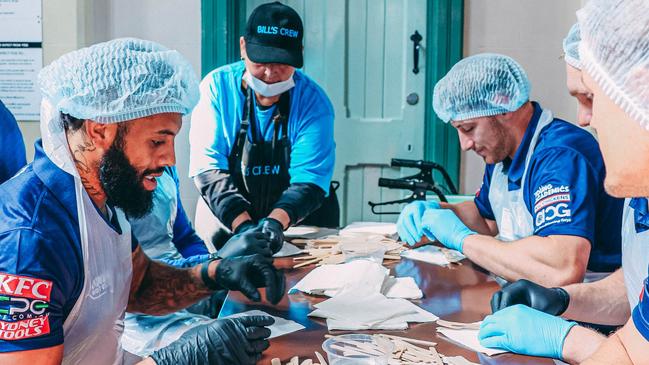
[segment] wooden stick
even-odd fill
[[[328,365],[323,356],[317,351],[315,353],[316,357],[321,365]]]
[[[302,261],[317,258],[317,256],[307,255],[309,256],[302,256],[293,258],[293,261]]]
[[[308,260],[294,266],[293,269],[298,268],[316,263],[326,257],[331,256],[329,255],[324,255],[326,256],[316,258],[311,260]]]
[[[451,329],[470,329],[475,330],[480,328],[480,323],[482,322],[465,323],[459,322],[445,321],[445,320],[438,319],[436,322],[439,326]]]

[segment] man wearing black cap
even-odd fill
[[[262,5],[254,9],[248,20],[244,36],[239,39],[242,61],[218,68],[207,75],[200,84],[201,96],[198,106],[193,111],[190,135],[191,150],[190,171],[206,205],[199,202],[197,213],[197,231],[218,248],[223,241],[219,236],[218,222],[232,233],[239,233],[249,230],[258,230],[270,234],[272,251],[277,252],[282,246],[283,230],[298,223],[329,227],[338,227],[339,215],[338,202],[330,186],[335,157],[335,144],[333,138],[334,111],[328,97],[316,83],[299,70],[303,65],[303,24],[294,9],[277,2]]]

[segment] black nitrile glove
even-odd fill
[[[267,316],[248,316],[245,317],[222,319],[192,328],[185,333],[177,340],[167,346],[152,353],[151,358],[159,365],[242,365],[254,365],[260,360],[262,352],[270,346],[267,339],[270,335],[270,330],[264,327],[274,324],[274,318]]]
[[[272,263],[272,258],[257,254],[253,255],[225,258],[220,261],[216,269],[215,283],[220,287],[224,289],[239,291],[253,301],[257,302],[261,300],[260,294],[256,288],[266,287],[266,299],[273,304],[277,304],[282,299],[285,289],[285,278],[283,272],[275,268]]]
[[[236,229],[232,232],[236,235],[236,234],[240,234],[248,231],[255,228],[257,225],[252,220],[248,220],[238,225]]]
[[[271,244],[268,235],[260,232],[252,231],[248,231],[243,233],[235,235],[229,239],[223,247],[217,251],[218,256],[222,258],[258,254],[268,257],[272,257]]]
[[[568,307],[570,298],[568,293],[563,288],[546,288],[542,286],[525,279],[521,279],[504,287],[499,291],[494,294],[491,300],[491,307],[493,313],[510,306],[521,304],[552,315],[561,315]]]
[[[269,235],[271,244],[270,245],[273,254],[281,250],[284,240],[284,233],[283,225],[276,219],[267,217],[259,221],[258,225],[254,230],[264,233]]]

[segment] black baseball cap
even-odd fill
[[[302,41],[303,37],[303,24],[301,18],[294,9],[277,1],[272,3],[262,4],[253,10],[247,22],[244,37],[246,44],[246,52],[250,60],[256,63],[277,63],[290,65],[300,69],[303,65]]]

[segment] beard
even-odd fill
[[[130,163],[124,152],[124,135],[126,131],[120,128],[114,142],[106,153],[101,159],[99,167],[99,178],[107,197],[107,201],[111,204],[122,209],[128,218],[140,218],[147,214],[152,210],[153,204],[153,191],[149,191],[145,189],[142,183],[144,176],[150,173],[162,170],[154,171],[146,170],[141,173]]]

